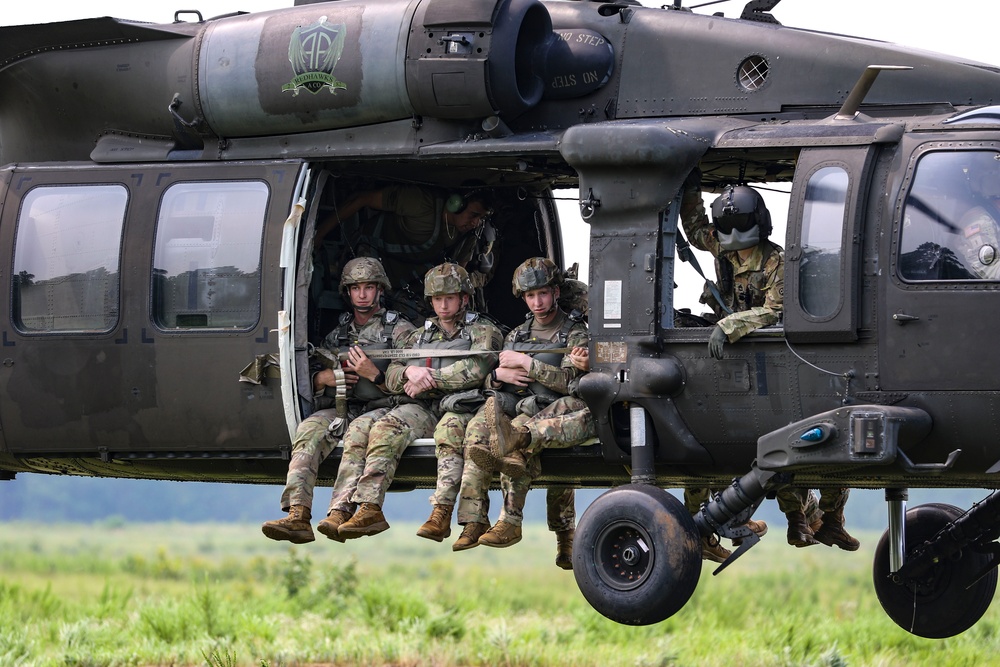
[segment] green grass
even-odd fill
[[[567,665],[690,666],[711,665],[850,666],[981,665],[1000,652],[1000,618],[992,608],[976,626],[958,637],[935,641],[915,638],[894,625],[881,610],[870,582],[871,551],[878,535],[864,533],[862,551],[852,554],[821,547],[798,550],[784,544],[778,530],[717,577],[706,564],[698,590],[683,610],[660,625],[639,628],[617,625],[594,612],[578,592],[572,573],[554,567],[555,541],[542,526],[528,526],[523,542],[506,550],[479,548],[455,555],[448,542],[437,544],[414,537],[416,525],[396,524],[387,534],[340,544],[325,540],[296,547],[267,540],[254,525],[49,525],[6,523],[0,533],[0,665],[42,667],[162,666],[267,667],[315,665]]]

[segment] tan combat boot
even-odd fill
[[[575,532],[573,528],[568,530],[556,531],[557,547],[557,553],[555,563],[559,568],[566,570],[572,570],[572,555],[573,541]]]
[[[767,533],[768,529],[766,522],[754,520],[750,519],[745,525],[754,533],[759,537],[763,537]],[[741,545],[743,540],[741,538],[733,539],[733,545],[737,547]]]
[[[718,538],[714,535],[701,537],[702,553],[702,559],[712,561],[718,563],[723,563],[732,554],[729,550],[722,546]]]
[[[346,539],[353,539],[365,536],[375,535],[388,529],[389,525],[384,516],[379,505],[372,503],[362,503],[355,514],[347,521],[339,526],[338,535]]]
[[[822,524],[814,536],[815,540],[828,546],[835,546],[848,551],[855,551],[859,549],[861,543],[845,530],[843,509],[834,512],[826,512],[823,517]]]
[[[521,526],[512,524],[502,520],[496,523],[492,528],[479,538],[478,543],[485,546],[501,548],[511,546],[519,542],[522,537],[521,530]]]
[[[309,507],[302,505],[294,505],[289,508],[287,517],[277,520],[265,522],[262,526],[262,531],[265,536],[273,540],[282,541],[289,541],[295,544],[311,543],[315,539],[311,524],[311,511]]]
[[[345,542],[345,538],[339,535],[339,527],[344,523],[350,519],[352,515],[349,512],[341,510],[333,510],[317,525],[317,530],[328,538],[342,543]]]
[[[806,521],[805,515],[801,510],[785,513],[788,521],[787,540],[789,544],[799,548],[814,545],[819,543],[814,537],[809,525]]]
[[[470,522],[464,526],[463,530],[460,536],[452,546],[453,551],[461,551],[473,548],[479,545],[478,539],[490,529],[489,524]]]
[[[450,523],[452,515],[453,505],[447,505],[435,504],[429,519],[418,529],[416,535],[433,541],[440,542],[451,535]]]
[[[479,467],[487,471],[494,471],[501,469],[502,461],[508,458],[514,453],[525,448],[530,442],[530,434],[527,428],[520,426],[515,427],[504,412],[495,397],[490,396],[484,406],[484,412],[487,424],[490,430],[489,449],[478,446],[470,447],[468,454]],[[507,465],[515,470],[515,476],[523,473],[517,471],[519,459],[523,464],[524,456],[508,461]]]

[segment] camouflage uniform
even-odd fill
[[[596,436],[596,428],[589,410],[581,399],[568,396],[571,386],[581,373],[571,363],[568,355],[544,355],[544,347],[585,347],[588,342],[586,325],[579,319],[572,319],[560,310],[555,320],[545,328],[547,338],[538,338],[534,317],[509,333],[504,345],[504,349],[527,350],[540,353],[532,360],[529,376],[533,381],[527,389],[508,385],[500,389],[521,397],[513,424],[527,427],[531,435],[531,442],[525,451],[528,467],[526,475],[511,478],[501,473],[500,482],[504,497],[504,506],[500,519],[514,525],[521,525],[526,494],[532,481],[541,471],[539,456],[542,449],[572,447]],[[483,471],[471,461],[467,461],[463,478],[458,514],[458,523],[488,523],[488,491],[491,475]],[[547,513],[550,530],[572,529],[575,525],[574,490],[570,489],[554,489],[547,493]],[[488,447],[489,432],[483,419],[475,429],[470,426],[464,445]],[[551,361],[558,361],[559,366],[552,365]]]
[[[476,255],[477,235],[472,232],[461,234],[444,221],[444,200],[431,190],[410,186],[391,186],[380,190],[384,211],[377,212],[364,222],[361,230],[366,248],[362,247],[362,252],[378,256],[384,265],[391,282],[400,291],[390,296],[390,300],[408,293],[411,300],[418,300],[425,272],[440,262],[442,257],[447,257],[464,267]]]
[[[846,488],[833,488],[821,489],[819,499],[810,489],[795,487],[784,487],[776,493],[776,499],[780,510],[785,513],[800,511],[804,514],[807,523],[811,525],[820,521],[826,512],[835,513],[842,511],[848,499],[850,490]]]
[[[732,289],[725,290],[725,286],[720,286],[720,293],[726,307],[733,311],[730,315],[715,304],[715,299],[710,294],[702,296],[701,302],[709,304],[720,318],[717,324],[726,335],[729,342],[735,342],[751,331],[779,322],[783,306],[783,252],[781,247],[766,239],[756,246],[747,261],[741,260],[737,251],[726,251],[721,248],[706,214],[700,191],[696,189],[685,189],[681,207],[681,219],[684,230],[692,246],[711,253],[716,259],[716,275],[724,275],[723,261],[732,267]]]
[[[434,431],[438,473],[436,490],[429,501],[435,505],[455,505],[464,464],[463,447],[466,427],[475,415],[471,412],[450,411],[443,414]],[[492,323],[480,318],[477,313],[467,312],[454,333],[449,335],[437,323],[437,317],[428,321],[421,335],[425,342],[419,346],[477,350],[499,350],[502,334]],[[434,378],[438,386],[436,393],[439,397],[447,394],[480,387],[497,363],[497,354],[486,354],[466,357],[456,361],[437,359],[422,359],[417,362],[434,368]]]
[[[294,505],[312,506],[314,488],[320,465],[339,444],[329,431],[330,424],[339,417],[351,418],[351,427],[358,423],[357,428],[381,415],[379,411],[364,413],[368,402],[386,394],[367,380],[361,379],[355,387],[347,390],[347,415],[339,415],[337,408],[326,407],[337,400],[329,387],[315,397],[315,404],[321,408],[301,422],[296,430],[285,488],[281,497],[281,507],[284,512]],[[358,328],[351,313],[344,314],[338,327],[325,338],[323,346],[333,352],[345,350],[354,344],[369,349],[400,347],[407,334],[414,329],[413,325],[393,311],[378,309],[364,326]],[[363,450],[359,453],[347,442],[351,432],[350,426],[344,440],[345,447],[334,493],[334,503],[337,503],[337,488],[343,489],[352,488],[357,477],[351,472],[356,466],[355,459],[359,456],[363,459]],[[353,507],[349,508],[340,503],[337,508],[353,511]],[[376,366],[388,366],[380,361]]]

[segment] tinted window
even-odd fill
[[[25,333],[60,332],[105,332],[115,327],[119,317],[119,273],[123,225],[128,197],[127,189],[120,185],[81,185],[77,186],[45,186],[34,188],[23,199],[17,225],[12,286],[13,321],[16,328]]]
[[[825,167],[816,171],[807,182],[802,225],[802,255],[799,264],[799,300],[804,311],[814,317],[829,317],[838,311],[841,301],[841,265],[846,203],[849,181],[848,173],[841,167]]]
[[[929,152],[918,161],[910,189],[905,201],[900,242],[899,273],[903,279],[915,281],[1000,280],[1000,248],[998,226],[1000,219],[1000,154],[993,151]]]
[[[153,276],[153,320],[162,329],[219,328],[247,329],[257,325],[260,312],[260,271],[262,238],[268,194],[267,185],[261,182],[175,183],[164,194],[157,223]]]

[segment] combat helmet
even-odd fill
[[[390,291],[391,286],[383,266],[378,259],[367,257],[357,257],[347,262],[342,271],[340,285],[340,290],[345,296],[349,296],[348,292],[351,285],[362,283],[374,283],[380,286],[384,292]]]
[[[428,298],[435,296],[463,293],[472,296],[474,291],[471,281],[467,272],[463,267],[455,263],[443,263],[431,269],[425,274],[424,283],[424,295]]]
[[[565,279],[560,288],[560,295],[558,301],[560,307],[567,312],[577,311],[582,314],[585,319],[589,314],[589,286],[585,282],[574,279]]]
[[[754,246],[769,236],[772,229],[771,219],[762,196],[754,189],[745,185],[729,185],[712,204],[713,223],[721,246],[726,250],[736,250]]]
[[[547,258],[535,257],[524,261],[514,272],[512,280],[512,291],[515,297],[521,298],[525,292],[542,288],[548,286],[559,286],[563,275],[553,261]]]

